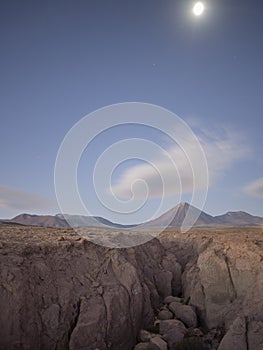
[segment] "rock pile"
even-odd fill
[[[208,333],[204,334],[203,330],[198,327],[198,319],[195,308],[191,305],[188,305],[188,301],[178,297],[168,296],[163,300],[163,304],[157,314],[154,324],[146,330],[140,330],[138,337],[138,343],[134,348],[134,350],[185,350],[189,349],[194,350],[204,350],[209,349],[213,350],[217,348],[218,344],[216,340],[216,336]]]

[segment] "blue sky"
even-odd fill
[[[229,210],[244,210],[263,217],[263,161],[262,156],[263,96],[263,5],[262,1],[228,0],[205,0],[206,11],[203,16],[196,18],[191,13],[192,1],[184,0],[83,1],[11,1],[1,0],[0,5],[0,42],[1,46],[0,69],[1,166],[0,181],[0,217],[11,217],[21,212],[44,213],[57,213],[54,189],[54,165],[58,149],[66,133],[80,119],[96,109],[115,103],[133,101],[152,103],[171,110],[187,122],[200,137],[204,136],[210,153],[210,158],[215,160],[211,171],[218,173],[209,189],[205,210],[212,214],[220,214]],[[105,215],[92,194],[92,184],[88,185],[94,162],[100,153],[111,143],[131,135],[138,137],[146,136],[165,147],[163,136],[136,128],[128,130],[123,129],[104,136],[83,156],[79,171],[80,186],[90,202],[94,203],[94,214]],[[216,140],[231,148],[222,155],[210,146],[215,144]],[[115,184],[125,169],[136,167],[139,163],[129,163],[115,172]]]

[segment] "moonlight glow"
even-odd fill
[[[197,2],[193,7],[193,12],[195,16],[199,16],[203,14],[205,8],[203,3],[201,2]]]

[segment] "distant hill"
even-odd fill
[[[0,226],[4,226],[7,225],[7,226],[11,225],[24,226],[23,224],[18,223],[14,223],[9,220],[0,220]]]
[[[8,221],[13,223],[17,223],[30,226],[41,226],[60,227],[67,227],[69,226],[66,220],[65,219],[58,216],[46,215],[39,215],[25,214],[25,213],[17,216],[10,220]]]
[[[197,217],[198,215],[198,218],[193,227],[223,227],[236,226],[240,227],[245,226],[254,226],[263,225],[263,218],[256,216],[251,215],[245,212],[238,211],[236,212],[227,212],[226,214],[217,216],[212,216],[192,206],[187,203],[181,203],[158,218],[148,223],[149,226],[161,227],[166,225],[170,221],[169,228],[180,228],[185,223],[187,227],[187,218],[190,222],[192,216]],[[185,216],[188,215],[188,218]]]
[[[228,212],[224,215],[216,216],[216,219],[221,223],[225,225],[238,226],[252,226],[263,225],[263,218],[261,217],[251,215],[245,212],[239,211],[237,212]]]
[[[186,203],[181,203],[156,219],[148,222],[143,225],[143,228],[148,229],[166,227],[170,221],[168,228],[180,228],[190,222],[193,217],[197,219],[193,227],[223,227],[236,226],[240,227],[245,226],[256,226],[263,225],[263,217],[254,216],[242,211],[232,212],[217,216],[212,216]],[[41,215],[21,214],[10,220],[0,220],[3,222],[16,223],[24,225],[57,227],[70,227],[66,219],[70,220],[71,226],[80,227],[108,227],[125,229],[137,226],[135,225],[123,225],[112,222],[102,217],[96,216],[83,216],[77,215],[59,214],[54,216],[50,215]]]
[[[58,214],[54,216],[50,215],[39,215],[25,214],[25,213],[17,216],[8,221],[8,222],[12,223],[16,223],[31,226],[36,226],[59,227],[68,227],[72,226],[77,227],[107,227],[109,226],[115,228],[128,228],[133,225],[126,225],[126,226],[119,224],[114,223],[104,218],[96,216],[86,216],[62,214]],[[70,220],[70,226],[66,219]]]
[[[61,218],[67,222],[66,220],[70,221],[71,226],[78,227],[103,227],[108,226],[116,228],[127,228],[135,226],[133,225],[124,225],[116,223],[111,222],[111,221],[99,216],[87,216],[75,215],[63,214],[59,214],[55,216]]]
[[[198,209],[193,206],[191,206],[187,203],[181,203],[156,219],[151,221],[146,224],[148,226],[157,227],[161,227],[166,226],[170,221],[169,227],[175,228],[179,228],[187,222],[187,218],[189,222],[193,216],[198,218],[194,226],[207,226],[217,224],[217,220],[212,216]],[[188,215],[188,218],[185,216]]]

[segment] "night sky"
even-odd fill
[[[36,1],[0,0],[0,90],[1,146],[0,201],[0,218],[8,218],[23,212],[56,214],[59,210],[55,203],[54,179],[54,165],[59,147],[68,130],[84,116],[99,108],[116,103],[137,101],[159,105],[175,113],[189,124],[197,136],[205,140],[209,170],[213,176],[204,210],[215,215],[231,210],[243,210],[263,217],[263,144],[262,140],[263,114],[263,2],[259,0],[205,0],[205,13],[199,17],[192,16],[193,1],[183,0],[112,0]],[[99,155],[109,144],[109,140],[125,139],[132,132],[121,128],[105,138],[101,137],[83,157],[79,175],[80,187],[90,203],[94,203],[94,214],[108,216],[93,198],[91,178],[93,165]],[[126,163],[124,168],[116,172],[115,185],[120,181],[121,171],[135,171],[139,163]],[[133,136],[143,138],[144,131],[133,126]],[[154,141],[158,138],[154,132],[149,132],[147,138]],[[178,203],[171,198],[171,207]],[[165,145],[161,136],[158,144]]]

